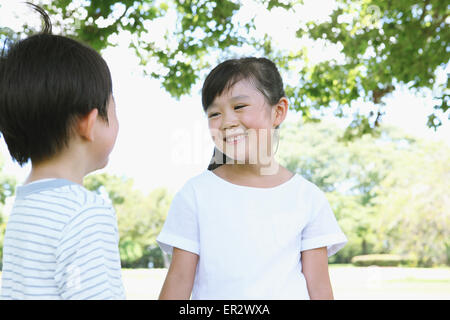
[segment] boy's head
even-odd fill
[[[0,59],[0,130],[7,144],[11,156],[22,166],[30,159],[34,164],[51,158],[68,146],[77,128],[79,121],[95,111],[96,116],[108,126],[108,106],[114,107],[112,96],[112,82],[109,68],[101,56],[94,50],[72,39],[44,32],[29,37],[10,46]],[[115,140],[116,130],[107,134],[115,135],[111,139]]]

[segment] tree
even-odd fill
[[[282,165],[300,174],[326,192],[327,197],[341,227],[349,240],[348,244],[332,258],[332,262],[349,262],[354,255],[374,253],[395,253],[408,256],[411,261],[420,266],[448,265],[450,261],[450,219],[448,185],[450,170],[450,148],[442,143],[426,141],[410,136],[395,128],[380,126],[380,134],[377,138],[367,134],[354,141],[343,141],[339,138],[342,134],[343,129],[324,121],[317,124],[310,123],[302,126],[295,123],[287,123],[283,125],[277,157]]]
[[[2,215],[0,213],[0,272],[2,269],[3,249],[3,245],[5,232],[6,228],[6,224]]]
[[[336,0],[337,5],[328,22],[300,21],[297,37],[323,40],[338,47],[343,57],[342,61],[332,60],[313,65],[308,62],[308,49],[304,48],[298,52],[284,52],[273,47],[271,37],[266,34],[262,38],[253,36],[254,18],[245,24],[233,19],[242,6],[239,0],[159,0],[95,0],[83,2],[68,0],[47,1],[45,5],[55,24],[64,34],[77,38],[99,50],[117,44],[117,34],[129,34],[129,47],[134,49],[148,75],[160,79],[164,88],[176,98],[189,93],[192,87],[217,61],[234,55],[235,49],[247,45],[254,48],[253,54],[267,56],[277,62],[285,74],[290,70],[298,73],[298,82],[287,86],[286,90],[292,108],[300,112],[304,121],[318,119],[313,110],[332,110],[337,117],[343,117],[354,103],[361,100],[372,103],[371,109],[355,115],[343,136],[348,139],[374,132],[380,123],[384,112],[383,98],[403,84],[415,91],[432,89],[438,102],[433,113],[428,117],[428,126],[436,129],[441,125],[448,111],[448,96],[449,81],[442,83],[438,81],[437,71],[446,67],[450,57],[450,53],[447,49],[450,32],[447,19],[449,11],[445,2],[438,0],[414,1],[350,0]],[[148,35],[161,18],[175,14],[174,26],[163,36],[164,41],[157,43],[149,39]],[[270,10],[276,9],[302,10],[301,1],[254,0]],[[3,26],[0,35],[10,34],[10,38],[18,37]],[[24,27],[25,32],[30,32],[30,28]]]
[[[165,1],[143,0],[96,0],[74,4],[73,0],[44,1],[43,7],[50,15],[57,30],[61,28],[61,33],[75,38],[91,46],[99,51],[107,47],[116,45],[114,38],[118,33],[125,33],[129,35],[129,46],[133,48],[144,66],[151,65],[156,62],[162,68],[144,68],[145,72],[153,77],[160,79],[165,89],[175,97],[179,97],[190,92],[191,87],[196,81],[198,77],[198,71],[206,67],[204,60],[204,56],[213,49],[224,50],[231,46],[241,46],[244,42],[244,38],[237,33],[239,28],[231,22],[234,13],[239,9],[240,4],[232,0],[216,0],[212,1],[196,0],[169,0]],[[153,28],[151,23],[171,14],[176,14],[176,20],[169,33],[165,34],[163,43],[156,43],[149,39],[148,35]],[[279,1],[270,0],[271,5]],[[30,28],[25,27],[26,31],[31,32]]]
[[[17,182],[15,178],[3,172],[4,164],[4,160],[2,155],[0,153],[0,271],[2,267],[3,247],[3,243],[4,235],[6,227],[6,219],[3,214],[3,206],[5,203],[6,198],[14,195],[15,187]]]
[[[448,191],[450,176],[450,148],[442,144],[419,141],[413,145],[406,146],[400,157],[395,160],[393,168],[381,183],[376,187],[378,196],[375,201],[380,214],[380,218],[377,223],[380,239],[388,240],[388,244],[392,252],[408,255],[420,266],[450,265],[450,197]]]
[[[357,133],[364,133],[379,125],[383,110],[383,98],[400,85],[406,85],[410,90],[433,89],[436,93],[435,97],[438,101],[435,112],[429,116],[428,126],[436,129],[442,122],[437,111],[441,110],[442,116],[447,112],[449,97],[448,91],[450,82],[437,83],[437,71],[440,66],[443,70],[447,65],[450,58],[448,47],[450,32],[448,20],[449,10],[446,2],[436,0],[416,1],[412,0],[400,1],[368,0],[353,1],[339,0],[337,7],[330,16],[329,21],[321,23],[308,22],[305,27],[298,30],[298,37],[306,35],[315,39],[322,39],[340,47],[344,57],[343,61],[327,61],[305,69],[297,86],[291,89],[293,95],[298,98],[298,108],[306,108],[326,106],[334,104],[336,108],[335,115],[343,114],[342,108],[361,98],[366,101],[370,101],[375,105],[369,117],[363,116],[355,118],[352,126],[358,128]]]

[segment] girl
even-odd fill
[[[347,240],[338,225],[324,193],[311,182],[279,165],[274,158],[274,151],[277,147],[276,130],[286,117],[288,106],[279,72],[273,62],[264,58],[244,58],[225,61],[212,70],[205,80],[202,90],[202,104],[207,116],[212,137],[216,147],[212,163],[206,171],[188,181],[175,196],[163,228],[157,239],[160,246],[165,252],[172,254],[172,261],[159,299],[188,299],[192,295],[192,299],[334,299],[328,272],[328,258],[344,246]]]

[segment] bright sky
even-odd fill
[[[201,83],[194,87],[190,96],[186,96],[177,101],[162,89],[158,81],[142,76],[142,70],[133,52],[124,45],[108,48],[103,55],[111,69],[114,85],[114,92],[120,126],[119,136],[107,167],[100,171],[118,175],[123,175],[134,179],[136,187],[146,192],[158,187],[166,187],[174,193],[191,177],[205,170],[212,154],[213,144],[209,136],[206,118],[203,113],[199,92]],[[311,42],[299,42],[294,36],[299,20],[308,18],[325,19],[332,10],[334,1],[330,0],[322,1],[306,0],[304,6],[295,12],[295,16],[282,10],[278,10],[269,15],[261,10],[250,1],[244,1],[247,5],[238,18],[242,21],[250,18],[252,13],[258,12],[256,23],[258,32],[269,32],[274,35],[274,47],[295,49],[307,45],[313,59],[327,59],[330,55],[338,56],[337,50],[332,48],[325,50],[319,44],[313,47]],[[430,96],[418,97],[405,90],[397,90],[390,98],[386,99],[386,114],[383,119],[384,123],[395,125],[416,136],[444,140],[450,145],[450,124],[447,120],[437,133],[426,127],[426,120],[434,104]],[[4,140],[0,138],[0,153],[6,158],[5,168],[6,172],[17,176],[20,183],[29,174],[30,166],[20,167],[10,159]],[[0,25],[11,25],[13,21],[5,23],[7,17],[0,8]],[[294,112],[290,112],[286,121],[296,121],[300,117]],[[162,34],[156,29],[155,36]]]

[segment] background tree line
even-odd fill
[[[331,123],[307,124],[303,126],[289,123],[281,131],[281,139],[278,157],[281,163],[291,170],[299,173],[325,191],[340,225],[349,238],[348,245],[331,258],[331,262],[348,263],[353,256],[376,253],[390,253],[408,256],[415,266],[450,265],[450,196],[448,192],[450,177],[450,147],[440,142],[427,141],[406,134],[394,127],[381,126],[376,137],[367,133],[359,139],[350,142],[341,138],[343,130]]]

